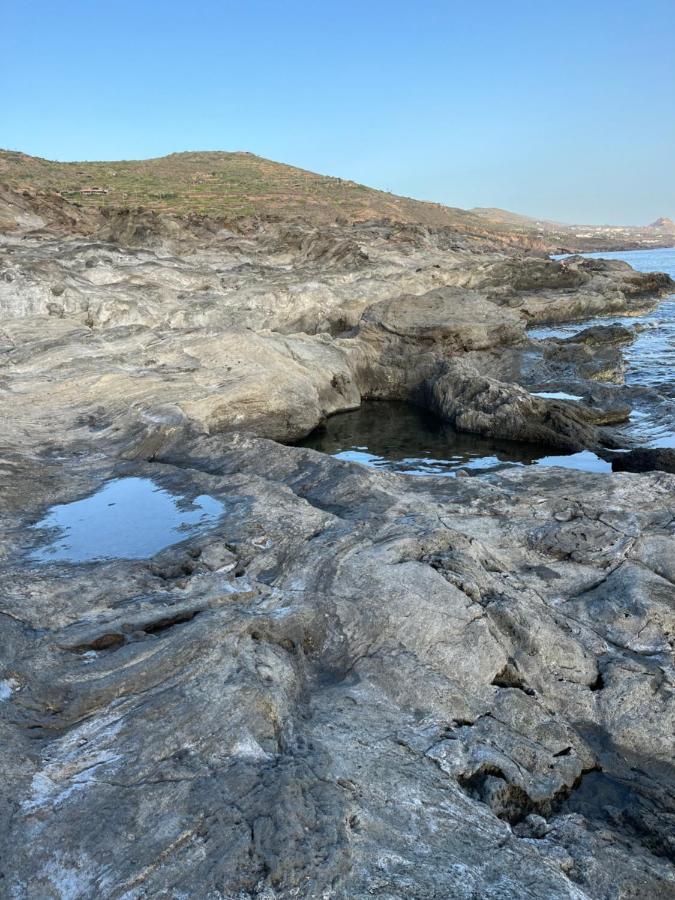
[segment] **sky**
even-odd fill
[[[114,4],[89,0],[0,0],[3,38],[0,59],[0,147],[58,160],[141,159],[183,150],[247,150],[261,156],[413,197],[464,207],[493,206],[565,222],[645,224],[662,215],[675,216],[675,0],[563,0],[485,0],[433,2],[298,0],[189,0],[118,0]]]

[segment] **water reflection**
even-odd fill
[[[523,442],[490,439],[456,432],[447,424],[425,411],[403,403],[387,401],[368,401],[355,411],[335,415],[300,443],[336,457],[404,474],[455,476],[459,470],[486,472],[518,466],[533,465],[559,466],[590,471],[611,471],[611,465],[589,451],[567,455],[561,451]]]
[[[28,557],[37,562],[84,562],[116,558],[131,559],[149,558],[161,550],[216,522],[224,508],[221,502],[207,495],[196,497],[192,503],[159,487],[150,479],[131,477],[111,480],[92,496],[66,504],[56,505],[33,527],[49,541],[33,550]]]

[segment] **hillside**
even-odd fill
[[[231,219],[259,215],[307,218],[319,222],[332,221],[339,217],[352,221],[383,218],[438,226],[464,224],[484,227],[476,217],[463,210],[401,197],[338,178],[320,175],[243,152],[184,152],[149,160],[105,162],[55,162],[12,151],[0,151],[0,181],[16,189],[48,190],[63,193],[68,199],[87,206],[139,206],[177,214],[196,213]],[[101,188],[107,193],[87,195],[79,192]]]
[[[474,207],[468,212],[483,219],[486,219],[493,223],[501,223],[510,226],[532,228],[536,226],[543,226],[555,229],[567,228],[568,226],[564,224],[547,220],[538,220],[532,217],[495,207]]]
[[[322,175],[243,152],[183,152],[148,160],[93,162],[56,162],[14,151],[0,150],[0,185],[13,191],[13,199],[0,204],[0,227],[17,217],[16,205],[25,191],[26,203],[20,217],[35,215],[51,220],[70,221],[77,231],[100,211],[139,208],[167,215],[199,215],[231,223],[258,217],[287,220],[300,219],[310,224],[349,223],[380,220],[451,229],[458,233],[540,252],[566,252],[671,246],[674,235],[667,218],[645,227],[563,225],[494,208],[463,209],[402,197],[336,177]]]
[[[675,234],[675,224],[668,217],[661,217],[651,224],[643,226],[566,224],[545,219],[539,219],[497,208],[476,207],[468,211],[490,227],[501,228],[510,232],[538,236],[542,241],[573,250],[599,250],[659,247],[672,245]]]

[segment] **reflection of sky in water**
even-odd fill
[[[336,452],[333,457],[404,474],[427,476],[436,475],[455,476],[460,469],[485,471],[524,466],[531,463],[540,466],[556,466],[594,472],[611,472],[611,464],[590,451],[586,451],[565,455],[544,455],[528,463],[507,460],[496,456],[482,456],[471,459],[463,459],[459,457],[446,459],[435,459],[431,457],[408,457],[395,461],[369,453],[362,448]]]
[[[457,433],[445,423],[422,410],[402,403],[382,401],[370,401],[363,404],[358,410],[334,416],[301,443],[341,459],[403,474],[455,476],[460,469],[477,473],[530,465],[557,466],[596,472],[611,471],[611,465],[589,451],[565,454],[558,450],[520,442],[488,439],[475,435]]]
[[[611,472],[612,470],[610,463],[600,458],[591,451],[585,450],[580,452],[566,455],[554,456],[556,455],[544,456],[535,461],[537,466],[557,466],[594,472]]]
[[[92,496],[66,504],[56,505],[32,528],[44,532],[45,539],[52,538],[48,543],[33,550],[30,559],[42,562],[56,561],[77,562],[117,558],[132,559],[148,558],[165,548],[215,523],[223,511],[223,503],[207,495],[198,496],[192,503],[159,487],[148,478],[129,477],[110,481]]]
[[[554,399],[574,401],[578,401],[582,400],[582,396],[570,394],[562,391],[533,391],[532,394],[539,397],[550,399]]]

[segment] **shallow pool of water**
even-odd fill
[[[192,501],[163,489],[148,478],[128,477],[110,481],[94,494],[81,500],[53,506],[42,519],[31,527],[46,540],[29,554],[29,558],[37,562],[65,562],[78,563],[119,558],[126,559],[149,558],[164,549],[216,523],[225,508],[221,502],[207,495],[198,496]]]
[[[460,469],[474,473],[496,471],[512,467],[533,465],[556,466],[599,472],[611,471],[611,464],[588,451],[566,455],[559,450],[521,442],[487,439],[479,436],[459,433],[438,418],[420,409],[400,402],[382,401],[366,401],[358,410],[335,415],[301,442],[301,446],[309,447],[339,458],[403,474],[455,476]]]

